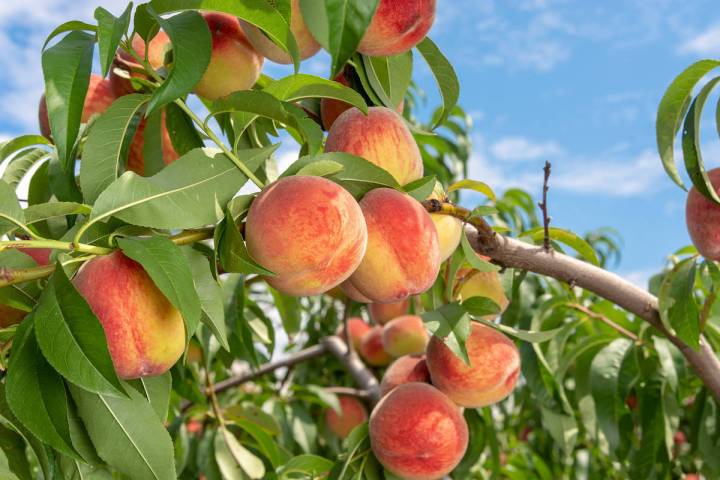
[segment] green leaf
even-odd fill
[[[664,401],[662,391],[662,382],[657,376],[653,376],[639,392],[639,406],[638,411],[640,418],[640,429],[641,435],[640,444],[631,457],[630,472],[633,478],[652,478],[658,458],[658,451],[663,448],[666,428],[664,409]]]
[[[32,148],[21,152],[11,159],[3,173],[1,180],[16,188],[17,186],[24,177],[37,163],[47,159],[50,155],[48,151],[42,148]]]
[[[300,331],[301,323],[301,312],[302,310],[299,298],[289,296],[282,293],[271,287],[268,287],[274,299],[275,305],[282,320],[283,327],[288,335],[292,336],[296,334]]]
[[[404,191],[415,199],[421,202],[427,199],[432,193],[437,181],[435,175],[430,175],[414,181],[402,187]]]
[[[146,117],[143,134],[144,141],[142,150],[143,166],[143,176],[153,176],[165,167],[163,148],[163,110],[156,110]]]
[[[7,460],[7,465],[8,471],[14,475],[11,478],[22,480],[32,480],[33,477],[30,470],[30,466],[25,453],[26,444],[22,436],[18,433],[4,426],[0,422],[0,449],[4,454]],[[0,461],[0,478],[2,478],[2,464]]]
[[[25,135],[2,142],[0,145],[0,164],[4,162],[8,157],[17,152],[28,147],[38,145],[49,145],[50,143],[48,139],[40,135]]]
[[[700,134],[703,108],[709,95],[720,80],[720,76],[714,78],[703,87],[695,99],[693,100],[685,120],[682,136],[682,147],[685,165],[688,173],[693,184],[700,193],[710,200],[720,204],[720,198],[716,192],[705,170],[704,164],[700,147],[701,143]]]
[[[720,60],[702,60],[693,64],[676,77],[666,91],[658,108],[656,120],[656,135],[658,150],[665,169],[670,178],[680,187],[685,188],[682,180],[679,175],[674,158],[674,151],[675,139],[689,106],[694,88],[706,74],[720,65]]]
[[[170,103],[191,93],[196,84],[201,80],[210,62],[212,46],[212,38],[207,24],[201,15],[194,11],[186,11],[165,19],[156,15],[156,20],[169,37],[173,47],[173,61],[168,75],[162,84],[154,93],[148,105],[148,114],[153,112]]]
[[[613,451],[617,450],[620,445],[619,421],[624,400],[619,394],[619,378],[621,366],[625,356],[630,350],[632,343],[629,339],[620,338],[615,340],[599,352],[592,361],[590,375],[590,384],[592,397],[594,401],[599,426]]]
[[[73,202],[52,202],[50,203],[43,203],[32,205],[24,210],[26,224],[30,225],[50,219],[55,218],[64,217],[72,215],[85,215],[91,213],[91,206]]]
[[[192,273],[189,263],[179,247],[167,238],[157,236],[146,239],[138,240],[127,238],[118,238],[117,242],[124,254],[142,265],[155,284],[175,308],[179,310],[185,320],[187,341],[192,337],[199,323],[201,311],[200,300],[194,285]]]
[[[572,248],[586,260],[594,265],[599,266],[599,261],[596,253],[592,246],[584,239],[573,232],[555,227],[549,227],[549,237],[553,240],[560,242]],[[544,227],[537,227],[521,234],[520,237],[528,237],[537,242],[544,240]]]
[[[249,434],[257,443],[259,450],[270,462],[273,468],[279,468],[287,462],[290,456],[285,450],[276,443],[275,439],[260,426],[252,422],[245,420],[235,420],[233,423]]]
[[[107,76],[117,50],[123,35],[126,33],[129,26],[132,9],[132,1],[119,18],[114,17],[110,12],[101,7],[97,8],[93,14],[98,23],[97,36],[100,55],[102,77]]]
[[[224,271],[234,273],[256,274],[270,276],[276,276],[273,272],[264,268],[252,259],[246,247],[245,241],[240,233],[232,216],[228,210],[227,216],[218,224],[215,233],[215,241],[216,251],[219,256],[220,264]]]
[[[13,351],[8,368],[6,386],[7,402],[15,416],[30,432],[43,442],[63,453],[74,458],[80,458],[72,446],[68,421],[68,403],[65,387],[61,378],[46,361],[40,352],[35,336],[33,316],[28,316],[20,325],[13,343]]]
[[[361,94],[350,88],[340,83],[318,77],[313,75],[301,74],[294,74],[272,82],[263,89],[263,91],[270,94],[283,101],[293,102],[310,98],[326,98],[341,101],[360,109],[363,113],[367,113],[368,107]]]
[[[72,31],[55,45],[42,52],[42,65],[45,83],[45,97],[51,131],[57,151],[60,164],[65,171],[69,170],[72,159],[72,153],[79,131],[84,102],[88,87],[92,64],[92,59],[95,40],[94,36],[80,31]]]
[[[422,41],[416,47],[424,58],[431,70],[438,85],[443,101],[443,108],[440,114],[436,119],[433,128],[435,128],[443,123],[448,117],[450,113],[456,105],[459,97],[460,85],[455,71],[452,65],[442,53],[435,43],[428,36]]]
[[[83,156],[80,165],[80,183],[85,200],[89,203],[93,203],[105,189],[123,173],[127,158],[129,148],[140,120],[139,116],[149,100],[149,95],[143,94],[130,94],[119,98],[99,117],[90,130],[83,152]]]
[[[468,427],[469,436],[469,441],[467,449],[461,461],[453,471],[453,478],[469,478],[471,469],[479,462],[486,445],[486,437],[485,426],[482,418],[477,409],[465,409],[464,413],[464,417]]]
[[[96,25],[90,24],[85,22],[75,21],[69,21],[62,24],[57,27],[47,36],[43,46],[42,50],[45,50],[52,39],[61,34],[66,32],[79,31],[86,31],[95,33],[97,29]]]
[[[0,236],[18,227],[16,226],[24,225],[25,220],[24,213],[16,196],[15,189],[0,179]]]
[[[281,480],[293,478],[297,478],[298,475],[302,475],[307,478],[316,478],[329,471],[333,467],[333,462],[325,458],[316,455],[308,454],[303,454],[289,459],[282,467],[279,472],[279,479]]]
[[[321,160],[309,164],[300,169],[297,173],[297,175],[316,176],[326,177],[340,173],[344,169],[343,165],[337,162],[329,160]]]
[[[160,420],[164,422],[168,416],[169,403],[172,385],[172,376],[169,371],[159,376],[140,378],[127,382],[147,399]]]
[[[695,281],[696,265],[694,257],[680,263],[671,271],[666,274],[659,292],[659,305],[660,315],[663,323],[676,333],[681,339],[695,350],[699,348],[700,331],[699,320],[699,309],[693,294]]]
[[[475,318],[475,320],[486,325],[496,329],[508,335],[529,343],[544,343],[556,337],[559,333],[563,331],[563,327],[559,327],[554,329],[544,331],[528,330],[519,329],[503,324],[498,324],[479,318]],[[467,302],[464,302],[463,305],[464,307]]]
[[[330,54],[332,58],[331,74],[330,78],[334,78],[339,73],[350,58],[354,54],[368,27],[376,10],[379,0],[300,0],[301,10],[306,23],[314,37]]]
[[[494,192],[490,186],[483,182],[468,179],[464,179],[457,182],[449,186],[447,193],[450,193],[457,190],[464,189],[472,190],[483,194],[493,201],[496,201],[496,196]]]
[[[262,460],[244,447],[240,443],[226,428],[221,427],[216,434],[214,443],[215,451],[215,458],[224,478],[231,479],[242,479],[246,475],[251,479],[260,479],[264,477],[265,473],[265,468]]]
[[[412,50],[399,55],[388,57],[374,57],[362,56],[366,74],[369,83],[385,107],[395,110],[399,106],[403,100],[412,80],[413,62]]]
[[[273,3],[262,0],[244,0],[240,3],[236,0],[152,0],[150,4],[156,12],[161,13],[185,10],[203,10],[224,12],[240,18],[264,31],[273,42],[293,57],[296,69],[299,65],[299,53],[296,41],[290,30],[290,26],[287,21],[279,11],[273,7]]]
[[[500,270],[500,267],[480,258],[470,244],[465,231],[464,230],[461,239],[461,243],[462,251],[465,257],[465,260],[469,263],[472,268],[481,272],[496,272]]]
[[[199,252],[190,248],[184,248],[183,252],[187,258],[191,268],[196,290],[200,299],[202,311],[201,321],[208,326],[225,350],[230,350],[227,338],[227,332],[224,307],[224,301],[221,287],[212,275],[211,268],[206,257]]]
[[[542,421],[542,425],[548,431],[555,442],[564,452],[568,453],[572,452],[577,442],[578,432],[578,428],[577,423],[574,417],[566,414],[560,413],[546,407],[541,407]]]
[[[197,149],[190,152],[168,166],[153,177],[141,177],[128,171],[110,185],[97,199],[90,217],[91,224],[114,216],[130,224],[161,229],[183,229],[196,228],[215,223],[222,217],[222,211],[217,205],[225,205],[248,179],[226,156],[203,149]],[[263,149],[246,150],[239,152],[242,161],[254,171],[276,150],[277,146]]]
[[[436,310],[431,312],[425,312],[421,316],[429,331],[435,336],[443,340],[446,346],[459,358],[469,365],[470,361],[466,350],[465,343],[471,331],[471,321],[465,309],[459,303],[455,302],[443,306]]]
[[[204,143],[202,138],[195,127],[192,121],[188,116],[178,105],[171,103],[166,106],[165,113],[166,128],[171,139],[173,147],[180,156],[182,156],[194,149],[203,147]]]
[[[129,397],[113,397],[91,393],[70,385],[71,393],[78,407],[78,412],[100,457],[111,466],[131,478],[163,480],[176,480],[172,440],[167,431],[146,398],[132,387],[124,389],[129,393]]]

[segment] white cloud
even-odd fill
[[[680,53],[699,55],[708,55],[717,56],[720,52],[720,24],[709,27],[709,28],[686,40],[678,49]]]
[[[644,290],[648,288],[650,278],[662,270],[661,265],[654,268],[648,268],[626,271],[617,273],[632,284]]]
[[[551,160],[551,157],[558,155],[562,153],[562,149],[555,141],[538,142],[534,142],[524,137],[516,136],[510,136],[501,139],[491,145],[490,150],[493,156],[501,160],[517,161],[526,160],[547,159]]]

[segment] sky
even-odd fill
[[[485,181],[499,192],[511,187],[522,187],[538,197],[542,183],[542,164],[549,159],[553,165],[549,206],[554,226],[570,229],[581,234],[600,227],[616,227],[623,239],[623,258],[616,270],[634,282],[643,285],[651,274],[661,269],[668,254],[689,243],[684,217],[685,193],[666,178],[655,148],[654,122],[657,106],[666,87],[684,68],[700,58],[720,58],[720,11],[715,0],[607,0],[599,3],[582,0],[438,0],[437,20],[430,34],[456,68],[462,89],[460,103],[473,118],[473,150],[469,178]],[[118,15],[127,3],[121,0],[3,0],[0,4],[0,112],[0,139],[37,131],[37,103],[43,88],[39,51],[46,36],[57,24],[73,19],[91,21],[94,8],[99,4]],[[703,135],[705,162],[710,167],[719,166],[720,149],[709,117]],[[433,80],[416,55],[417,80],[429,94],[429,107],[438,102]],[[304,63],[301,71],[325,76],[328,72],[327,56],[320,55]],[[273,76],[287,74],[288,70],[267,62],[265,72]]]

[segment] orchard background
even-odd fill
[[[472,153],[472,120],[462,105],[457,70],[432,40],[437,8],[431,0],[375,1],[155,0],[147,4],[99,7],[91,21],[68,21],[51,31],[40,53],[45,89],[38,132],[9,139],[0,146],[0,273],[0,475],[4,478],[485,478],[717,478],[720,474],[720,361],[720,328],[715,291],[720,285],[717,196],[703,163],[704,139],[720,125],[712,108],[718,61],[704,60],[668,73],[656,115],[657,154],[642,155],[624,177],[612,165],[568,165],[567,153],[555,144],[533,145],[520,138],[503,139],[489,148],[497,159],[514,160],[560,157],[561,161],[515,180],[534,191],[511,188],[495,167]],[[552,190],[610,182],[614,193],[631,194],[656,179],[659,166],[680,188],[692,187],[687,222],[695,246],[676,250],[645,290],[608,271],[620,257],[620,235],[590,220],[592,231],[578,235],[550,216],[563,206]],[[684,41],[679,51],[711,54],[715,29]],[[562,61],[562,50],[548,48],[522,58],[537,69]],[[672,239],[678,232],[643,219],[643,233]],[[508,50],[470,55],[483,65],[506,62]],[[488,94],[488,103],[514,99],[510,83]],[[481,2],[474,13],[497,19],[490,2]],[[548,13],[534,26],[564,25]],[[530,3],[518,8],[542,11],[547,2]]]

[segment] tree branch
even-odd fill
[[[547,196],[549,189],[549,180],[551,172],[551,165],[549,161],[545,161],[544,172],[544,177],[542,195],[543,199],[538,205],[542,212],[543,217],[544,237],[543,247],[546,252],[550,252],[551,248],[549,229],[550,222],[551,220],[548,213],[548,203]]]

